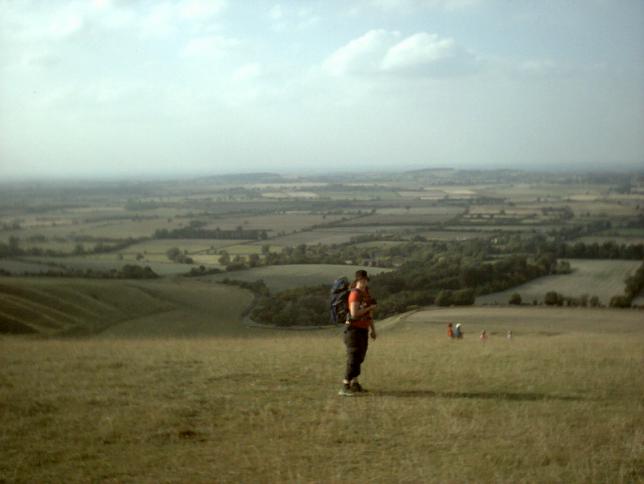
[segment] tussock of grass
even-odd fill
[[[339,333],[328,331],[291,334],[262,331],[255,336],[196,339],[118,339],[75,341],[30,341],[17,338],[0,339],[0,411],[4,420],[0,440],[0,480],[30,481],[245,482],[287,481],[434,482],[642,482],[644,434],[642,324],[623,322],[616,331],[597,331],[598,325],[585,330],[581,321],[573,330],[563,327],[558,336],[539,336],[539,325],[529,325],[530,312],[524,315],[523,334],[510,341],[493,335],[485,344],[469,333],[463,341],[447,341],[442,324],[432,324],[427,313],[418,313],[389,330],[383,330],[369,351],[361,382],[372,391],[366,396],[343,398],[337,395],[344,364],[344,351]]]

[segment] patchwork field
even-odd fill
[[[339,215],[324,215],[290,211],[288,212],[256,216],[250,215],[246,215],[218,218],[209,223],[208,228],[213,229],[217,227],[226,230],[231,230],[240,226],[246,229],[262,229],[267,230],[275,235],[279,232],[283,232],[288,233],[301,230],[313,226],[340,220],[343,217]]]
[[[296,332],[240,329],[226,337],[193,339],[137,338],[38,340],[9,337],[0,338],[0,410],[4,419],[0,440],[0,480],[10,482],[342,482],[496,482],[634,483],[644,481],[644,395],[643,326],[639,312],[534,308],[459,308],[416,312],[382,323],[378,340],[371,342],[361,380],[370,393],[344,399],[337,394],[344,366],[344,351],[339,330]],[[445,335],[446,321],[463,321],[465,338],[450,342]],[[492,334],[486,342],[478,341],[477,332],[485,326]],[[514,330],[512,341],[502,336],[507,328]]]
[[[7,240],[13,236],[24,238],[41,235],[49,238],[82,236],[101,237],[115,239],[122,239],[152,236],[157,229],[175,229],[185,224],[185,220],[177,219],[153,218],[152,219],[136,220],[129,219],[123,220],[106,220],[83,223],[75,223],[71,222],[49,226],[28,228],[20,230],[3,232],[1,240]]]
[[[247,270],[228,272],[205,277],[200,279],[217,282],[226,279],[237,280],[249,282],[263,280],[271,291],[279,292],[287,289],[325,284],[330,286],[335,279],[345,276],[351,281],[357,269],[364,269],[364,266],[344,265],[304,264],[294,264],[292,265],[285,265],[262,267]],[[392,270],[384,268],[368,268],[369,273],[374,275]]]
[[[531,303],[535,300],[542,302],[546,293],[550,291],[554,291],[568,297],[578,297],[585,294],[591,297],[597,295],[602,304],[608,304],[612,296],[623,294],[625,286],[624,279],[634,273],[641,264],[641,261],[611,260],[597,260],[569,259],[572,273],[568,274],[547,276],[539,278],[522,285],[497,293],[481,296],[476,299],[476,304],[507,304],[511,295],[515,293],[520,294],[524,303]]]
[[[420,226],[450,221],[455,216],[461,213],[462,209],[455,207],[444,207],[439,210],[427,210],[416,213],[409,213],[403,210],[389,210],[384,213],[379,212],[375,214],[365,216],[357,220],[353,220],[340,224],[347,226],[371,226],[386,225],[409,226]]]

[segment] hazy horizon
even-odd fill
[[[412,170],[422,168],[514,168],[528,170],[640,170],[644,164],[644,2],[628,0],[614,4],[605,0],[552,1],[533,5],[486,0],[381,0],[296,2],[203,0],[130,1],[118,0],[30,1],[0,2],[0,177],[4,180],[86,178],[166,178],[254,172],[309,173]]]

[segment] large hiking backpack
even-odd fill
[[[337,325],[346,323],[349,316],[348,300],[350,292],[350,283],[346,277],[342,277],[335,280],[331,288],[330,295],[330,322]]]

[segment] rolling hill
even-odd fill
[[[168,335],[217,333],[229,326],[240,324],[242,311],[252,300],[252,294],[239,288],[186,280],[135,281],[50,278],[22,278],[6,277],[0,279],[0,333],[27,334],[31,333],[47,336],[109,334],[124,336],[135,335]]]

